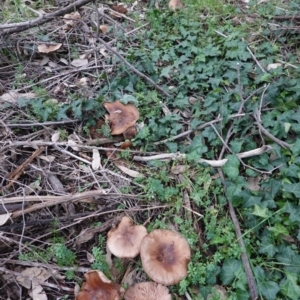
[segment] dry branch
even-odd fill
[[[76,10],[92,1],[93,0],[78,0],[73,3],[59,10],[49,13],[43,14],[37,18],[24,22],[8,24],[0,25],[0,35],[8,35],[10,34],[19,32],[24,31],[33,27],[38,26],[51,21],[57,17],[61,16]]]

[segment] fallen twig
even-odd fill
[[[166,154],[161,154],[150,156],[135,156],[134,155],[133,160],[137,161],[141,161],[145,162],[153,160],[177,160],[184,159],[186,158],[186,154],[178,153],[168,153]],[[246,158],[260,155],[274,148],[270,147],[272,146],[265,145],[265,146],[248,151],[235,154],[240,158]],[[198,163],[205,163],[211,166],[212,167],[221,167],[226,164],[227,160],[225,157],[224,159],[214,160],[199,159]]]
[[[139,76],[144,79],[149,83],[155,87],[155,88],[166,96],[169,97],[171,97],[171,95],[158,85],[149,77],[142,73],[129,63],[119,52],[114,49],[107,43],[102,39],[99,36],[98,39],[96,39],[100,41],[101,45],[102,44],[110,51],[116,55],[127,67]]]
[[[24,31],[33,27],[38,26],[51,21],[57,17],[64,15],[73,11],[76,10],[82,6],[87,4],[93,0],[77,0],[71,4],[59,10],[49,13],[43,14],[40,16],[38,18],[23,22],[0,25],[0,35],[8,35],[10,34],[19,32]]]
[[[21,175],[28,164],[31,163],[34,158],[38,156],[44,151],[45,147],[42,147],[33,152],[31,156],[27,159],[18,167],[13,171],[7,175],[6,179],[11,181],[3,188],[9,188]]]

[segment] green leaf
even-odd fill
[[[262,218],[268,218],[270,215],[268,208],[264,208],[259,206],[256,204],[254,206],[254,212],[253,210],[252,214]]]
[[[234,180],[237,176],[238,178],[239,172],[239,168],[240,162],[236,155],[230,155],[225,158],[227,158],[227,162],[226,163],[222,168],[223,171],[225,175],[226,175],[232,180]]]
[[[275,282],[271,281],[269,281],[266,275],[264,270],[261,267],[257,266],[259,267],[255,267],[254,272],[256,277],[257,283],[258,292],[264,296],[266,300],[275,300],[276,298],[276,296],[280,289],[279,285]]]
[[[269,257],[273,257],[278,250],[276,246],[274,245],[274,241],[268,236],[263,236],[262,239],[262,243],[260,248],[259,249],[259,253],[264,254],[265,254]]]
[[[299,205],[295,205],[289,202],[286,202],[285,207],[285,212],[289,213],[289,218],[291,222],[296,222],[300,223],[300,207]]]
[[[274,234],[274,236],[284,235],[287,236],[289,235],[289,232],[286,227],[278,223],[276,223],[275,226],[272,226],[268,227],[268,230]]]
[[[120,98],[120,102],[126,105],[126,104],[131,103],[135,105],[138,105],[138,101],[134,96],[127,94],[125,94]]]
[[[294,194],[297,198],[300,198],[300,183],[295,183],[291,184],[283,184],[283,190],[286,192]]]
[[[298,137],[295,143],[291,148],[292,151],[295,156],[298,156],[300,153],[300,140]]]
[[[297,276],[294,274],[287,273],[286,275],[287,277],[286,279],[282,281],[280,285],[282,294],[293,300],[298,300],[299,298],[300,292],[300,288],[298,284],[297,286]]]
[[[230,284],[236,277],[236,273],[242,268],[242,264],[240,260],[231,259],[227,259],[224,263],[220,274],[221,279],[223,284],[226,285]]]
[[[160,76],[163,77],[169,77],[169,73],[173,66],[168,66],[164,68],[161,70],[161,72]]]

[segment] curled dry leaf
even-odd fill
[[[62,44],[60,43],[61,44],[51,45],[42,44],[38,46],[38,52],[41,53],[49,53],[54,52],[61,48]]]
[[[16,104],[17,103],[19,99],[30,99],[35,98],[38,96],[34,93],[19,93],[12,90],[7,93],[3,94],[0,98],[0,101],[7,102],[14,104]]]
[[[120,285],[116,283],[112,283],[102,272],[98,271],[90,271],[84,275],[86,281],[83,285],[81,290],[77,296],[75,300],[93,300],[97,299],[106,300],[118,300],[122,299],[124,293],[124,289]]]
[[[106,34],[109,28],[107,25],[100,25],[99,27],[103,34]]]
[[[51,138],[52,142],[56,143],[57,142],[59,141],[60,136],[60,132],[58,131],[54,133]]]
[[[71,63],[72,66],[79,67],[87,66],[88,64],[88,59],[84,59],[78,58],[80,59],[74,59]]]
[[[170,0],[168,5],[170,9],[174,10],[183,8],[183,4],[179,1],[181,0]]]
[[[111,135],[118,135],[123,133],[129,128],[135,125],[136,122],[139,118],[139,113],[137,109],[134,105],[130,104],[125,105],[118,100],[114,101],[116,102],[104,102],[104,106],[107,110],[109,112],[109,116],[108,118],[111,124]]]
[[[267,66],[266,68],[269,72],[271,69],[275,69],[283,65],[280,63],[272,63],[268,65]]]
[[[4,225],[9,219],[11,215],[11,213],[7,213],[5,214],[1,214],[0,217],[0,226]]]
[[[93,170],[98,170],[101,164],[100,155],[99,151],[96,149],[91,150],[93,151],[93,155],[92,166]]]

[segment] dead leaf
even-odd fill
[[[42,44],[38,46],[38,52],[41,53],[49,53],[54,52],[61,48],[62,44],[61,43],[59,44],[52,45]]]
[[[90,253],[89,252],[85,253],[87,254],[87,260],[90,262],[88,263],[93,263],[95,260],[94,256]]]
[[[98,150],[97,149],[93,149],[93,155],[92,166],[93,170],[98,170],[101,165],[100,154]]]
[[[88,59],[82,59],[78,58],[80,59],[74,59],[71,63],[72,66],[79,67],[87,66],[88,64]]]
[[[76,245],[79,245],[85,243],[93,238],[95,234],[95,232],[91,230],[88,230],[84,229],[76,238]]]
[[[91,80],[87,77],[82,77],[84,78],[80,78],[77,82],[78,85],[84,87],[88,86],[88,84],[90,81]]]
[[[51,138],[52,142],[56,143],[57,142],[59,141],[60,136],[60,132],[55,132],[52,136]]]
[[[0,226],[4,225],[8,220],[9,220],[12,213],[8,213],[4,214],[1,214],[0,217]]]
[[[48,298],[46,294],[41,285],[34,282],[33,283],[32,289],[33,290],[29,291],[29,295],[31,296],[33,300],[47,300]]]
[[[183,8],[183,4],[179,1],[181,0],[170,0],[168,5],[170,9],[174,10]]]
[[[271,69],[275,69],[283,65],[280,63],[273,63],[268,65],[267,66],[266,68],[269,72]]]
[[[99,27],[103,34],[106,34],[109,28],[107,25],[100,25]]]
[[[171,172],[176,175],[181,174],[185,172],[186,172],[187,168],[187,166],[185,165],[176,165],[171,168]]]
[[[34,281],[37,283],[41,283],[46,281],[51,275],[46,269],[37,267],[30,267],[32,268],[28,268],[22,271],[19,276],[16,277],[17,282],[26,288],[29,289],[31,289],[32,285],[32,281]]]
[[[40,155],[39,158],[49,163],[54,161],[55,160],[55,156],[49,155],[43,156],[45,155]]]
[[[120,5],[112,5],[111,8],[115,11],[121,14],[126,14],[128,10],[124,6]]]
[[[49,57],[47,56],[43,56],[43,58],[40,62],[39,64],[42,66],[46,65],[49,61]]]
[[[130,169],[126,166],[124,166],[125,160],[123,161],[117,160],[119,161],[114,161],[115,166],[119,168],[122,172],[130,176],[131,177],[136,178],[140,177],[144,177],[144,175],[136,171]]]
[[[257,191],[260,190],[259,181],[260,183],[260,177],[248,177],[247,180],[249,190]]]
[[[14,104],[16,104],[19,99],[30,99],[35,98],[38,96],[34,93],[20,93],[13,91],[9,91],[9,92],[4,94],[0,97],[0,101],[8,102]]]

